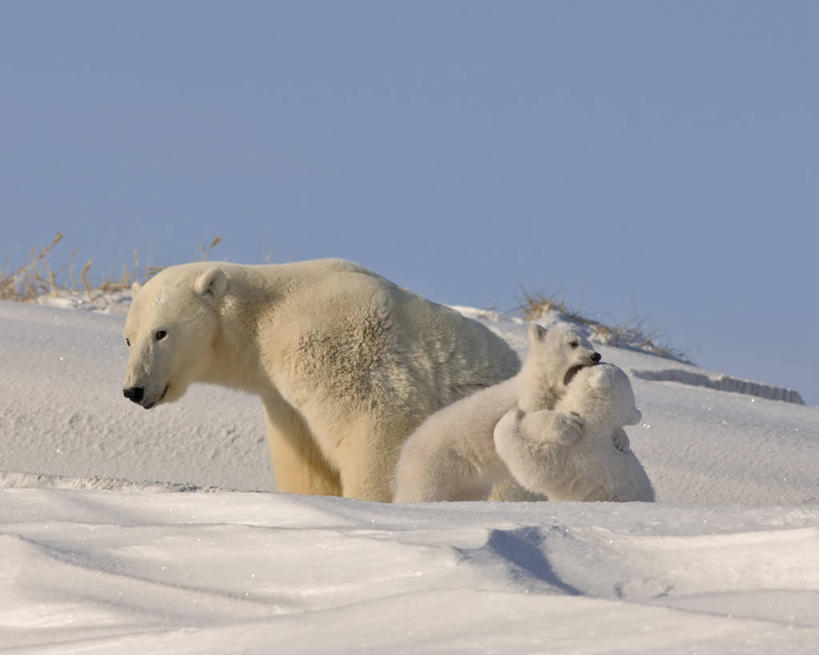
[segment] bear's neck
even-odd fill
[[[217,331],[212,344],[210,364],[202,381],[224,385],[263,396],[268,392],[269,377],[264,370],[259,335],[260,325],[265,321],[264,310],[273,304],[277,295],[274,290],[256,282],[249,283],[241,276],[230,276],[230,289],[220,302],[218,310],[219,321]]]
[[[518,407],[525,412],[532,412],[547,409],[553,409],[561,396],[560,390],[548,379],[547,374],[533,366],[524,366],[520,373],[521,380]]]

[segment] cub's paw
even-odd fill
[[[584,420],[576,413],[570,412],[568,413],[558,413],[558,442],[567,445],[574,443],[581,437],[584,426]]]
[[[625,452],[629,449],[630,445],[630,441],[626,433],[622,428],[619,428],[613,432],[611,438],[613,444],[616,449],[621,452]]]
[[[555,443],[563,445],[570,445],[579,439],[583,431],[584,423],[579,414],[542,410],[525,416],[523,420],[522,425],[525,434],[534,441],[542,443]]]

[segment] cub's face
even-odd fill
[[[544,372],[554,387],[564,389],[581,369],[599,364],[602,355],[596,352],[588,340],[574,327],[569,324],[560,324],[547,330],[538,324],[532,323],[529,329],[529,338],[530,346],[527,362],[531,360],[539,370]]]
[[[593,405],[596,412],[604,412],[608,414],[611,425],[618,427],[638,424],[642,419],[642,413],[637,409],[634,393],[627,374],[620,368],[612,364],[602,364],[593,368],[581,371],[577,375],[570,388],[570,394],[581,394],[584,398],[586,404]]]
[[[217,316],[213,309],[213,301],[225,288],[224,273],[215,268],[199,274],[185,274],[173,268],[160,273],[142,287],[136,283],[132,289],[134,300],[127,315],[124,332],[125,343],[131,352],[123,384],[123,395],[148,410],[162,402],[171,402],[181,397],[191,382],[201,378],[210,363],[210,353],[217,327]]]

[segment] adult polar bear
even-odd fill
[[[514,375],[521,365],[514,351],[490,330],[450,309],[427,300],[355,264],[341,260],[327,259],[276,265],[253,266],[200,262],[166,268],[141,287],[134,284],[134,300],[126,318],[124,337],[131,350],[123,390],[124,396],[146,408],[180,399],[191,382],[216,383],[260,395],[265,410],[267,440],[278,490],[295,493],[338,495],[376,501],[391,501],[391,478],[403,441],[428,415],[462,397]]]

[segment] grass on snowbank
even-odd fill
[[[89,278],[93,260],[88,260],[77,273],[76,250],[57,269],[51,268],[50,257],[63,238],[63,234],[58,233],[49,245],[41,250],[33,249],[25,263],[16,269],[7,272],[0,265],[0,300],[32,302],[43,296],[55,296],[83,291],[90,303],[102,295],[127,290],[135,281],[144,282],[163,268],[141,263],[138,250],[130,264],[124,262],[121,272],[116,278],[112,271],[102,281],[94,282]],[[665,339],[661,340],[657,331],[646,328],[644,319],[629,323],[611,326],[585,316],[579,311],[568,306],[565,301],[553,295],[531,294],[522,289],[524,297],[518,304],[518,310],[529,320],[538,320],[553,312],[558,312],[562,319],[577,323],[590,329],[592,339],[598,342],[652,353],[676,361],[691,363],[685,354],[671,347]],[[222,236],[217,236],[207,246],[200,244],[200,260],[207,259],[210,251],[221,242]]]
[[[77,274],[76,250],[72,252],[66,261],[56,269],[52,268],[50,258],[54,249],[63,238],[63,233],[58,233],[49,245],[40,251],[33,249],[25,263],[16,269],[9,271],[0,266],[0,299],[17,301],[30,302],[43,295],[55,296],[65,292],[75,292],[84,290],[89,301],[96,295],[129,289],[134,281],[144,282],[163,268],[140,263],[139,251],[135,252],[133,260],[130,264],[123,263],[121,274],[116,278],[112,272],[99,282],[93,282],[90,277],[90,271],[94,260],[88,260]],[[218,236],[207,246],[200,244],[200,259],[207,259],[210,250],[220,242],[222,237]]]
[[[645,318],[621,324],[609,325],[587,317],[580,311],[569,306],[565,301],[554,294],[548,295],[541,293],[531,294],[522,289],[523,297],[518,304],[518,309],[527,320],[539,320],[552,313],[557,313],[562,319],[579,324],[589,329],[592,340],[613,346],[639,350],[684,363],[692,363],[685,353],[673,348],[663,336],[655,329],[647,327]]]

